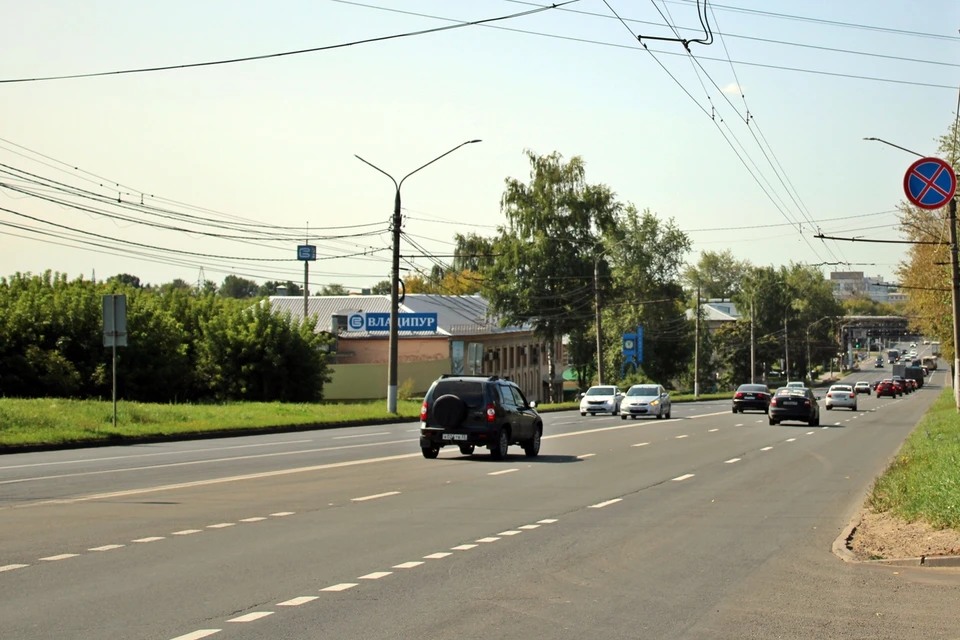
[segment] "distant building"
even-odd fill
[[[852,271],[850,272],[830,272],[830,281],[833,286],[833,294],[836,300],[844,300],[864,295],[877,302],[884,303],[892,303],[902,295],[905,300],[905,295],[896,293],[896,285],[888,282],[881,276],[873,277],[864,276],[864,272]],[[898,296],[891,301],[891,295]]]
[[[705,322],[709,332],[713,333],[727,323],[734,322],[742,317],[736,306],[732,301],[721,299],[711,299],[701,303],[702,318]],[[692,320],[694,316],[692,309],[687,309],[687,318]]]

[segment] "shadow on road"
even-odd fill
[[[453,460],[478,462],[480,461],[499,464],[535,463],[542,464],[544,463],[549,464],[568,463],[583,462],[578,457],[571,455],[541,455],[534,457],[528,457],[520,455],[508,455],[500,460],[495,460],[490,457],[488,453],[481,451],[468,456],[463,456],[449,459]]]

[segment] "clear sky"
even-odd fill
[[[449,254],[454,232],[493,233],[505,178],[529,175],[523,149],[583,156],[589,182],[609,184],[621,200],[674,219],[694,240],[694,251],[727,249],[758,264],[841,261],[870,264],[849,268],[890,278],[903,250],[898,245],[826,244],[813,238],[815,222],[827,234],[898,238],[893,209],[902,198],[902,177],[913,156],[862,137],[875,136],[929,154],[955,114],[960,80],[960,3],[955,0],[728,0],[712,5],[716,43],[690,47],[708,74],[699,73],[678,43],[648,41],[657,58],[643,51],[601,0],[581,0],[565,8],[598,15],[552,10],[495,24],[262,61],[146,74],[0,85],[0,164],[118,198],[200,216],[189,229],[244,236],[206,223],[240,219],[257,224],[296,227],[296,232],[263,227],[266,235],[319,234],[375,232],[359,238],[314,240],[322,256],[380,249],[376,254],[314,263],[310,288],[335,281],[357,289],[387,278],[393,187],[388,179],[354,158],[355,153],[399,177],[467,139],[482,138],[412,177],[404,186],[405,231],[432,254]],[[328,0],[174,0],[148,3],[113,0],[6,1],[0,52],[0,80],[215,60],[321,46],[441,26],[449,21],[389,11],[385,8],[464,21],[513,14],[533,7],[505,0],[366,0],[365,6]],[[76,229],[146,245],[121,252],[52,236],[75,234],[0,210],[0,223],[30,226],[33,230],[0,227],[0,272],[55,270],[98,278],[126,271],[154,284],[178,278],[222,280],[227,273],[270,279],[303,278],[300,263],[249,260],[295,258],[295,241],[225,239],[149,227],[52,204],[10,189],[0,189],[0,207]],[[697,26],[697,6],[685,0],[609,0],[635,33],[670,37],[659,10],[681,28]],[[757,64],[939,85],[921,86],[783,70]],[[179,226],[177,222],[96,203],[104,211]],[[784,173],[775,174],[757,143],[765,138]],[[726,134],[765,187],[760,187],[721,133]],[[171,254],[150,247],[225,256],[216,258]],[[755,121],[746,126],[738,80]],[[318,228],[362,224],[370,227],[320,232]],[[0,183],[28,186],[23,180],[0,174]],[[826,21],[883,27],[879,30],[830,24]],[[801,231],[785,224],[788,219],[805,221]],[[11,142],[67,164],[37,157]],[[416,257],[413,263],[428,270],[431,261]],[[665,65],[692,98],[657,63]]]

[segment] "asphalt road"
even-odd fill
[[[818,429],[791,422],[771,428],[762,414],[731,414],[729,401],[675,405],[673,420],[630,420],[565,413],[544,415],[546,437],[540,458],[527,460],[519,450],[501,463],[445,448],[437,461],[421,458],[412,424],[217,440],[15,455],[0,457],[0,638],[152,638],[366,638],[955,638],[960,627],[960,571],[843,564],[829,549],[860,503],[865,492],[945,382],[941,369],[923,391],[895,400],[861,396],[858,411],[824,411]],[[851,380],[890,376],[888,367],[855,375]]]

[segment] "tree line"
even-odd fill
[[[239,300],[217,294],[212,286],[199,289],[171,283],[155,287],[143,286],[135,277],[125,273],[101,283],[47,271],[42,275],[18,273],[0,280],[0,395],[7,397],[44,397],[105,398],[111,395],[110,350],[103,346],[102,301],[103,294],[126,294],[128,346],[118,348],[118,395],[123,399],[154,402],[214,401],[316,401],[322,398],[323,384],[329,380],[326,337],[313,331],[313,324],[292,322],[290,316],[273,313],[267,301]]]

